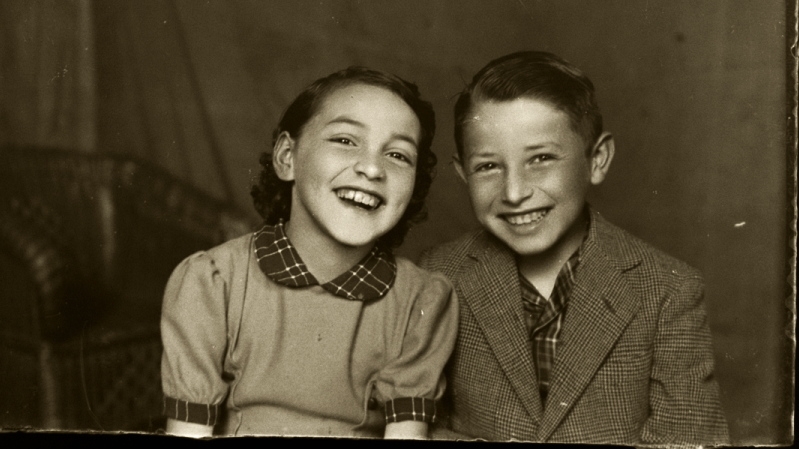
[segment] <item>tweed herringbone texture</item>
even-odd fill
[[[718,386],[714,378],[711,338],[703,305],[703,282],[697,270],[655,249],[613,225],[592,210],[590,228],[563,323],[546,409],[542,408],[530,347],[527,341],[514,254],[493,237],[482,230],[431,250],[422,255],[421,267],[446,274],[454,283],[460,302],[459,338],[447,368],[449,386],[442,425],[460,434],[491,440],[517,440],[582,443],[644,444],[722,444],[729,441],[727,426],[719,401]]]

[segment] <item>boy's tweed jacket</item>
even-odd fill
[[[444,402],[450,416],[440,424],[459,434],[485,439],[591,443],[724,443],[729,440],[726,422],[720,406],[718,386],[713,376],[711,337],[703,305],[703,283],[698,271],[655,249],[613,225],[592,210],[589,231],[568,303],[546,408],[542,407],[531,350],[527,342],[515,255],[488,232],[480,231],[423,253],[420,265],[428,270],[444,272],[453,282],[460,300],[459,336],[447,369],[449,388]],[[432,432],[434,437],[453,437],[444,429]]]

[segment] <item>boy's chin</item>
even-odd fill
[[[529,242],[518,242],[503,240],[503,241],[518,257],[534,257],[539,256],[547,252],[553,245],[547,245],[546,243],[536,242],[533,243]]]
[[[534,257],[546,253],[557,243],[557,239],[550,239],[547,235],[525,236],[520,236],[507,232],[501,232],[504,230],[490,230],[493,235],[507,246],[512,252],[521,257]]]

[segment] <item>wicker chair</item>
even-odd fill
[[[171,271],[181,259],[198,250],[205,249],[251,230],[254,223],[243,213],[174,178],[162,170],[130,158],[38,149],[7,148],[0,150],[0,358],[0,428],[92,429],[153,431],[161,426],[161,410],[159,318],[163,289]]]

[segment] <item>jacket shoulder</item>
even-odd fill
[[[701,272],[683,261],[671,255],[608,221],[600,216],[597,223],[597,237],[603,250],[611,259],[619,261],[629,261],[636,260],[645,271],[670,277],[688,278],[701,278]]]
[[[420,257],[419,262],[419,266],[425,270],[443,273],[451,278],[464,266],[464,260],[476,251],[485,231],[481,230],[477,230],[464,234],[453,240],[430,248],[424,251]]]

